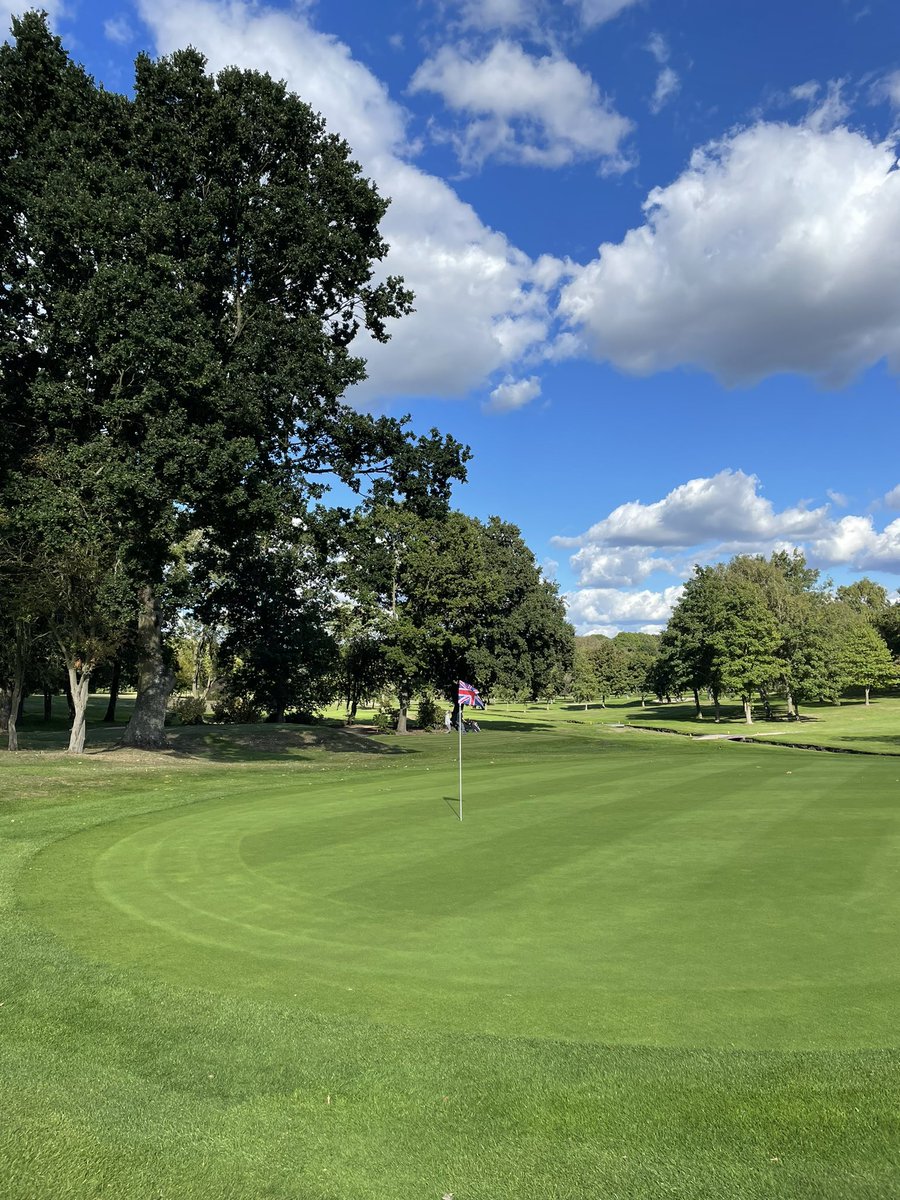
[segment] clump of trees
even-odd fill
[[[837,700],[849,687],[861,688],[868,705],[871,689],[896,682],[898,671],[878,622],[889,628],[895,616],[884,589],[868,580],[832,591],[798,552],[776,552],[768,560],[760,556],[737,556],[727,563],[696,568],[660,639],[659,654],[651,682],[660,698],[688,692],[693,695],[696,717],[703,718],[702,696],[710,697],[716,722],[720,719],[720,702],[724,695],[739,696],[747,723],[752,723],[754,702],[758,700],[768,714],[774,694],[783,696],[788,717],[798,718],[802,703],[814,700]]]
[[[452,483],[464,479],[469,449],[436,430],[416,436],[405,419],[360,414],[342,399],[347,388],[365,377],[365,363],[350,350],[359,330],[386,341],[389,321],[410,311],[413,298],[400,279],[379,270],[387,250],[378,228],[388,203],[361,173],[346,143],[285,86],[256,71],[229,69],[213,76],[191,48],[156,60],[140,55],[131,96],[106,92],[72,61],[41,15],[31,13],[13,23],[14,40],[0,47],[0,619],[0,710],[13,748],[21,696],[39,679],[50,689],[62,668],[74,718],[70,750],[82,749],[87,691],[100,670],[111,671],[111,713],[124,669],[138,692],[123,744],[148,748],[163,745],[166,710],[178,679],[198,705],[217,690],[231,711],[259,709],[277,721],[344,691],[350,705],[383,682],[397,690],[403,720],[412,691],[469,674],[485,688],[510,681],[534,690],[542,673],[571,656],[571,634],[555,591],[541,576],[515,528],[493,519],[485,525],[447,511]],[[362,497],[360,511],[327,510],[327,480],[336,479]]]
[[[577,702],[605,704],[610,696],[655,695],[661,702],[691,696],[696,719],[704,719],[704,704],[711,706],[714,721],[720,721],[723,698],[739,698],[746,722],[751,724],[756,706],[769,716],[776,696],[783,703],[788,719],[799,719],[802,704],[820,700],[835,702],[850,688],[860,689],[868,706],[872,689],[894,685],[900,677],[900,604],[892,604],[885,589],[867,578],[833,590],[798,552],[777,551],[769,557],[740,555],[725,563],[695,568],[662,634],[621,633],[612,638],[596,635],[576,639],[573,675],[568,692]]]

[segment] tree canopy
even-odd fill
[[[51,452],[80,500],[116,540],[133,585],[138,624],[139,696],[126,741],[140,746],[160,743],[165,705],[174,678],[162,644],[162,592],[176,547],[194,530],[229,554],[278,529],[323,495],[328,476],[359,490],[366,478],[422,507],[446,504],[451,480],[464,478],[467,449],[436,431],[416,438],[404,419],[370,416],[348,406],[342,395],[366,373],[351,345],[358,330],[386,340],[388,321],[410,311],[412,298],[399,279],[379,272],[387,247],[378,230],[387,202],[361,173],[346,143],[282,84],[256,71],[229,69],[211,76],[200,53],[188,49],[155,61],[138,57],[133,96],[106,93],[71,59],[39,15],[31,13],[13,23],[14,41],[0,47],[0,381],[0,504],[12,525],[22,519],[23,485]]]

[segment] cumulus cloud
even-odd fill
[[[672,603],[678,598],[680,584],[657,591],[635,589],[652,575],[660,574],[684,580],[694,565],[724,561],[736,554],[757,554],[767,557],[777,550],[802,552],[813,567],[838,567],[857,572],[900,573],[900,517],[878,530],[871,514],[833,517],[827,505],[810,509],[804,502],[779,510],[759,494],[759,479],[739,471],[724,471],[712,477],[692,480],[675,488],[661,500],[649,503],[636,501],[621,505],[579,537],[553,537],[556,546],[578,548],[569,560],[580,587],[565,596],[571,619],[580,632],[636,628],[643,622],[665,622]],[[900,509],[900,484],[885,495],[883,502],[889,508]],[[843,506],[849,502],[840,492],[827,492],[834,505]],[[655,553],[654,549],[676,550],[677,555]]]
[[[154,34],[160,53],[193,43],[207,56],[214,71],[231,64],[265,70],[283,80],[326,118],[329,128],[345,137],[364,170],[393,201],[381,228],[391,247],[385,270],[402,275],[416,294],[416,313],[393,326],[391,343],[383,346],[362,336],[354,349],[369,360],[369,380],[352,393],[359,403],[373,403],[382,397],[463,394],[544,346],[551,320],[546,289],[558,278],[560,268],[543,259],[535,263],[498,232],[487,227],[447,184],[419,169],[410,160],[414,151],[407,134],[407,113],[339,39],[313,29],[302,8],[280,9],[243,0],[139,0],[140,14]]]
[[[610,636],[624,628],[657,632],[664,626],[683,591],[681,584],[658,591],[625,591],[615,588],[587,588],[564,595],[568,616],[579,634],[602,632]]]
[[[777,372],[799,372],[836,386],[885,357],[893,370],[900,368],[900,181],[893,142],[878,143],[844,127],[825,128],[838,101],[833,94],[819,107],[817,121],[796,126],[762,122],[695,152],[687,170],[670,186],[653,189],[644,205],[646,221],[617,244],[602,244],[598,259],[579,269],[561,295],[561,310],[595,355],[631,373],[646,374],[686,364],[704,369],[728,384],[747,384]]]
[[[822,529],[827,515],[827,507],[810,510],[802,504],[776,512],[771,502],[760,495],[758,477],[739,471],[725,470],[712,477],[694,479],[676,487],[661,500],[650,503],[632,501],[621,505],[579,537],[553,539],[555,545],[577,547],[690,547],[713,540],[753,544],[775,538],[800,538],[815,534]]]
[[[670,559],[661,558],[645,551],[622,547],[613,549],[595,545],[586,545],[570,558],[570,564],[582,586],[619,587],[633,586],[642,582],[656,571],[672,572],[676,567]]]
[[[471,118],[454,140],[460,159],[466,167],[479,166],[490,158],[527,165],[557,168],[576,161],[602,159],[609,170],[623,170],[627,162],[620,146],[633,127],[631,122],[615,110],[589,75],[569,60],[555,53],[539,57],[528,54],[519,44],[501,39],[482,56],[471,56],[459,46],[445,46],[418,68],[411,82],[411,91],[439,93],[447,107]]]
[[[533,376],[526,379],[516,380],[509,376],[491,392],[490,399],[486,407],[492,411],[501,412],[508,412],[524,407],[541,394],[541,383],[539,377]]]
[[[724,471],[715,476],[679,485],[660,501],[645,503],[637,501],[620,506],[578,538],[552,538],[554,545],[577,548],[569,561],[580,587],[564,596],[577,633],[603,632],[611,636],[620,630],[663,626],[680,593],[681,584],[654,590],[637,588],[655,573],[683,581],[695,565],[719,562],[741,553],[769,556],[777,550],[802,552],[813,567],[900,574],[900,517],[878,530],[872,515],[850,514],[834,519],[827,505],[810,509],[803,501],[779,511],[759,494],[759,479],[739,471]],[[883,505],[900,510],[900,484],[884,496]],[[828,491],[831,502],[842,507],[849,501],[840,492]],[[665,556],[654,552],[655,547],[670,551]]]
[[[876,530],[871,516],[848,515],[835,522],[823,535],[809,544],[809,550],[813,560],[829,565],[844,565],[858,571],[882,570],[894,573],[900,572],[900,518],[891,522],[880,532]]]
[[[838,507],[845,507],[849,504],[849,499],[845,494],[832,489],[827,489],[826,494],[831,502]]]

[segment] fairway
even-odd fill
[[[900,898],[894,883],[900,859],[897,764],[717,744],[693,747],[641,739],[557,735],[543,747],[511,734],[467,740],[466,819],[459,824],[453,806],[455,741],[436,738],[390,770],[255,777],[187,808],[115,820],[55,844],[36,859],[22,899],[32,914],[88,958],[134,965],[171,982],[266,996],[318,1011],[423,1027],[607,1043],[764,1048],[866,1047],[889,1044],[893,1036]]]
[[[439,735],[365,742],[337,732],[194,731],[177,740],[182,756],[124,760],[104,752],[78,760],[42,754],[1,759],[3,852],[0,895],[0,1062],[6,1105],[0,1129],[0,1178],[4,1200],[90,1200],[105,1195],[140,1200],[441,1200],[649,1200],[894,1200],[900,1189],[896,1117],[897,869],[900,838],[898,761],[627,733],[538,717],[513,729],[498,715],[491,730],[465,741],[465,821],[455,817],[456,741]]]

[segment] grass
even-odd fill
[[[708,1198],[889,1200],[898,1194],[896,997],[900,764],[888,757],[841,756],[629,733],[602,727],[615,712],[561,708],[488,712],[483,735],[465,738],[465,821],[455,820],[456,739],[438,735],[365,741],[336,729],[179,729],[177,751],[159,756],[99,751],[76,761],[49,751],[62,734],[40,733],[41,749],[0,759],[0,1074],[5,1084],[0,1139],[0,1188],[5,1200],[60,1198],[358,1200],[391,1197],[469,1200]],[[26,721],[25,745],[39,741],[37,727]]]

